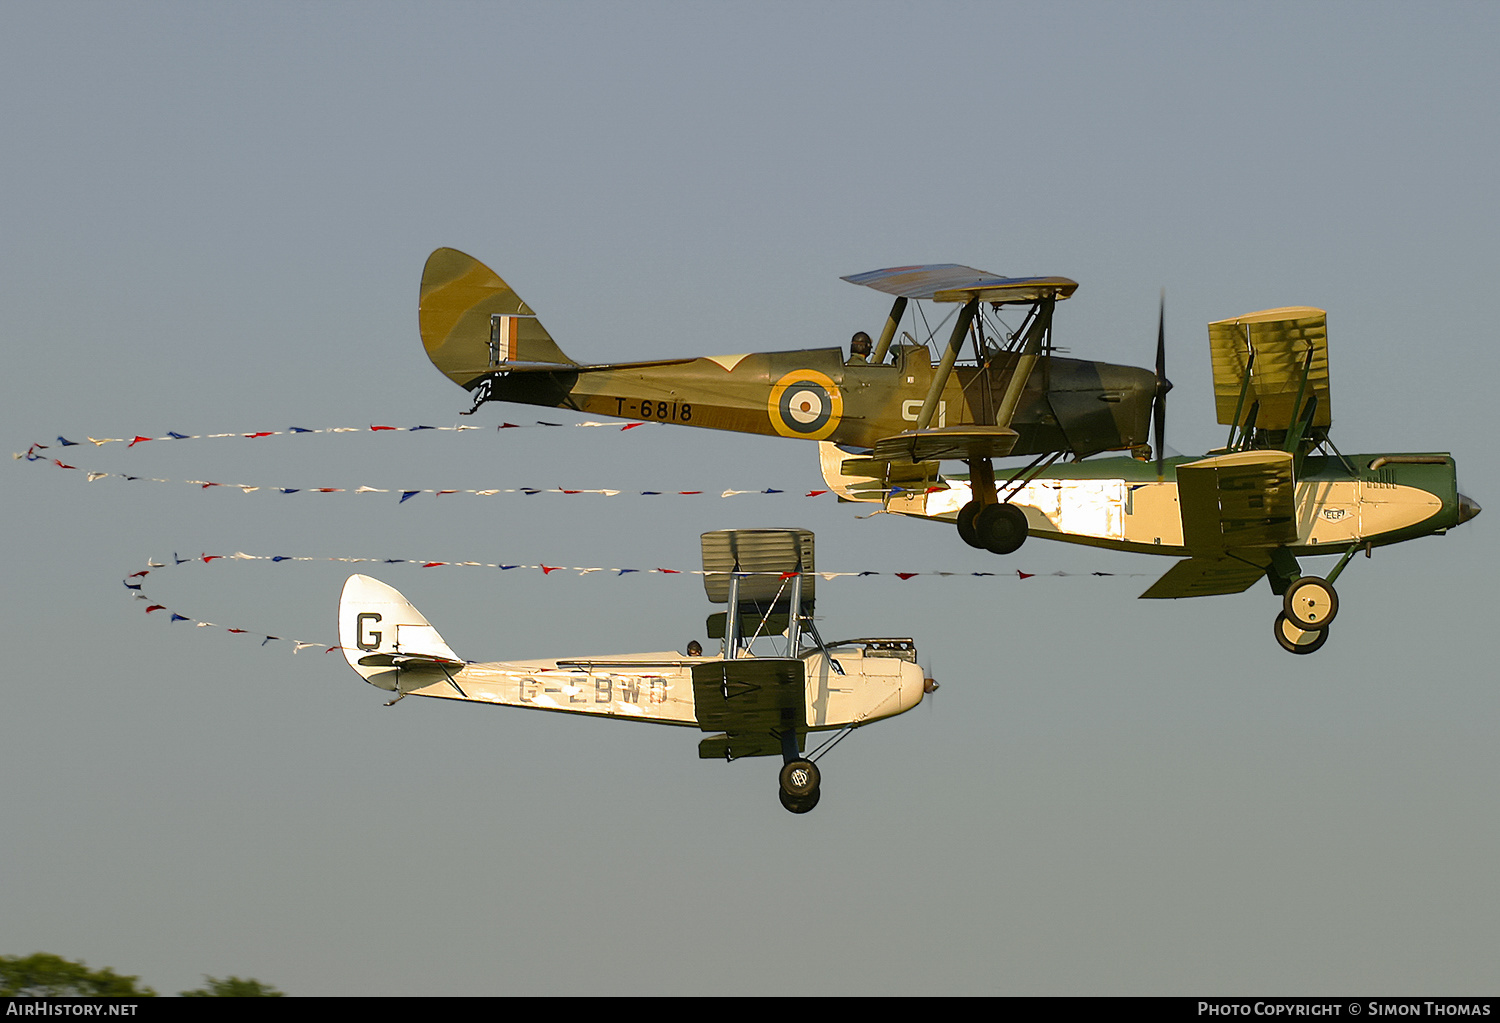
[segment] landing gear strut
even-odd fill
[[[814,762],[802,756],[796,736],[796,730],[784,716],[781,740],[784,765],[779,774],[779,795],[782,805],[791,812],[799,814],[807,813],[817,805],[820,797],[821,772]]]

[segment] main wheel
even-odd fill
[[[1336,592],[1331,584],[1319,577],[1301,577],[1289,587],[1284,596],[1284,611],[1287,617],[1304,630],[1320,630],[1325,628],[1335,619],[1339,605]]]
[[[781,791],[790,798],[803,799],[815,793],[818,789],[821,780],[819,768],[809,760],[798,759],[786,763],[781,770],[779,780]]]
[[[1003,503],[986,505],[980,511],[975,520],[975,531],[982,545],[993,553],[1001,555],[1012,553],[1020,547],[1028,535],[1028,528],[1025,514],[1015,505]]]
[[[819,790],[814,790],[810,796],[802,797],[792,797],[783,791],[779,792],[779,797],[783,806],[792,813],[801,814],[807,813],[817,805],[820,798]]]
[[[983,507],[979,501],[970,501],[959,510],[957,517],[957,528],[960,538],[967,544],[972,547],[983,549],[984,545],[980,540],[976,531],[975,519]]]
[[[1301,655],[1310,654],[1320,649],[1328,638],[1328,630],[1326,626],[1315,630],[1305,630],[1300,627],[1283,612],[1276,617],[1274,625],[1274,634],[1281,647],[1291,653]]]

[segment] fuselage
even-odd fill
[[[1337,457],[1308,456],[1296,481],[1296,542],[1287,548],[1296,556],[1344,552],[1352,546],[1378,546],[1445,532],[1469,517],[1457,488],[1455,462],[1447,453],[1351,455],[1348,459],[1353,475]],[[1185,544],[1174,471],[1195,458],[1168,459],[1162,481],[1157,481],[1155,464],[1130,458],[1104,458],[1069,464],[1041,473],[1010,500],[1024,511],[1031,536],[1127,551],[1184,557],[1192,553]],[[890,512],[952,522],[972,496],[967,478],[944,478],[948,488],[925,493],[895,493],[886,500]],[[847,497],[880,501],[877,494],[845,488]]]
[[[432,669],[429,684],[416,688],[404,681],[400,688],[412,695],[695,727],[700,726],[694,703],[693,668],[722,662],[722,657],[689,657],[670,651],[618,655],[468,664],[450,676]],[[915,707],[924,694],[924,680],[909,639],[870,639],[834,644],[829,651],[844,673],[835,671],[822,650],[807,650],[801,656],[806,672],[807,731],[836,729],[893,716]],[[371,678],[371,683],[394,691],[394,684]]]
[[[876,441],[914,429],[935,370],[925,345],[895,345],[888,360],[878,365],[846,360],[839,348],[749,354],[586,367],[575,370],[500,374],[491,378],[490,399],[573,409],[590,414],[810,440],[827,440],[853,447],[871,448]],[[1146,443],[1155,376],[1147,369],[1050,356],[1040,361],[1029,378],[1010,426],[1020,435],[1014,454],[1023,455],[1062,450],[1084,454],[1133,448]],[[930,425],[936,427],[995,422],[995,409],[1016,366],[1015,354],[999,354],[982,370],[976,366],[957,366],[942,391]]]

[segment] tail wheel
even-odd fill
[[[1322,648],[1328,637],[1328,630],[1326,626],[1313,630],[1303,629],[1283,612],[1276,617],[1274,625],[1274,634],[1281,647],[1291,653],[1302,655],[1313,653]]]
[[[781,791],[786,797],[801,800],[817,793],[821,778],[820,771],[812,761],[797,759],[786,763],[781,770],[779,780]]]
[[[1288,588],[1284,596],[1284,612],[1287,618],[1304,630],[1323,630],[1335,619],[1339,606],[1338,597],[1332,585],[1320,577],[1301,577]]]
[[[1012,553],[1023,544],[1028,534],[1028,527],[1025,515],[1020,508],[1010,503],[985,505],[975,518],[975,530],[981,545],[993,553],[1001,555]]]

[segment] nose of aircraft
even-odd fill
[[[1479,504],[1461,493],[1458,496],[1458,521],[1460,525],[1477,516],[1483,510]]]

